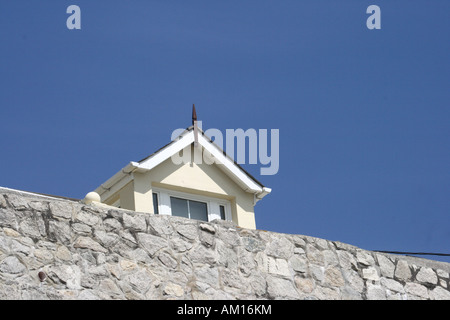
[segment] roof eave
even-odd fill
[[[97,193],[101,196],[106,192],[110,190],[113,187],[120,181],[131,174],[139,168],[139,163],[135,162],[130,162],[113,176],[105,182],[98,187],[95,191]]]

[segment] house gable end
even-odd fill
[[[224,154],[223,150],[221,150],[202,134],[198,135],[198,144],[211,154],[214,158],[217,166],[229,176],[242,188],[247,192],[256,193],[261,193],[266,189],[257,182],[241,168],[237,165],[228,157]],[[151,156],[145,159],[138,164],[137,168],[141,170],[151,170],[166,160],[190,145],[195,142],[194,132],[191,128],[187,133],[180,135],[179,139],[174,141]]]

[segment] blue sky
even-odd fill
[[[346,0],[218,1],[30,1],[19,0],[0,2],[0,186],[77,198],[82,198],[131,161],[138,161],[169,142],[172,130],[191,125],[191,107],[194,102],[204,129],[280,129],[280,170],[275,176],[259,176],[260,164],[242,166],[274,191],[255,207],[258,229],[312,236],[349,243],[368,250],[383,250],[450,253],[450,89],[450,2],[446,0],[419,1]],[[81,30],[68,30],[66,8],[74,3],[81,8]],[[368,30],[366,8],[373,3],[381,8],[381,30]],[[450,257],[430,257],[435,260],[450,261]]]

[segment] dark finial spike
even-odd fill
[[[194,131],[194,146],[197,147],[198,143],[198,133],[197,120],[197,116],[195,108],[195,104],[193,104],[192,117],[192,123]]]
[[[197,121],[197,116],[195,106],[195,104],[193,104],[192,115],[192,124],[194,124],[194,121]]]

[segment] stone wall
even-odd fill
[[[91,205],[0,188],[0,299],[384,299],[450,299],[449,282],[450,264],[424,259],[389,255],[367,251],[347,244],[306,236],[243,229],[225,221],[208,223],[176,217],[152,215]]]

